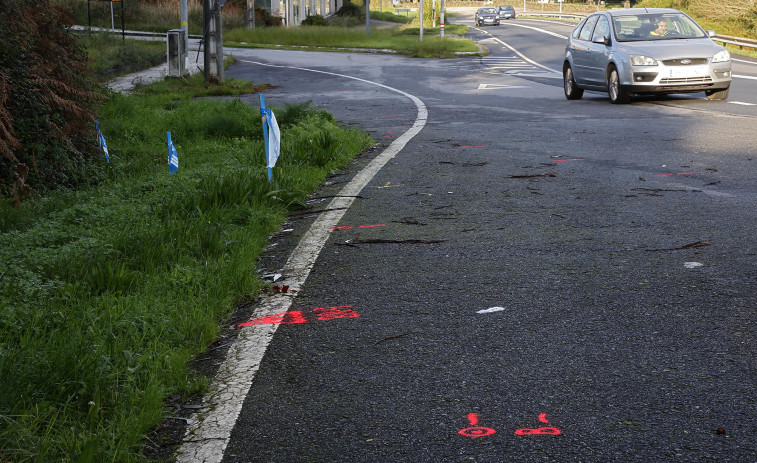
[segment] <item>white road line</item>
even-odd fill
[[[733,104],[747,106],[757,106],[757,104],[753,103],[742,102],[736,101],[728,101],[728,103]]]
[[[732,74],[732,77],[737,78],[748,79],[753,80],[757,80],[757,76],[752,76],[740,75]]]
[[[203,401],[204,408],[193,417],[193,423],[189,426],[176,458],[176,463],[219,463],[222,459],[234,427],[264,354],[276,331],[278,324],[249,325],[241,329],[236,343],[232,345],[211,386],[210,391]],[[303,286],[318,256],[330,234],[358,194],[383,166],[397,154],[425,126],[428,114],[426,106],[419,98],[397,89],[375,82],[351,76],[318,70],[288,66],[282,66],[243,60],[239,60],[247,63],[326,74],[359,81],[378,86],[401,94],[412,100],[419,111],[413,126],[393,142],[350,181],[327,207],[328,212],[324,213],[313,223],[287,261],[285,271],[289,275],[281,284],[287,285],[296,292]],[[264,297],[261,306],[254,311],[253,319],[288,311],[294,298],[290,293]]]
[[[757,65],[757,62],[744,60],[738,59],[731,57],[731,61],[735,61],[737,62],[749,64],[753,65]]]
[[[568,37],[558,33],[553,32],[540,28],[520,24],[510,23],[506,23],[507,26],[520,27],[534,30],[559,38],[567,40]]]
[[[556,73],[561,73],[561,71],[558,71],[538,63],[532,60],[505,42],[499,39],[500,38],[495,38],[495,40],[518,55],[524,60],[534,65],[551,72]]]

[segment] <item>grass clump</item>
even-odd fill
[[[329,114],[305,104],[274,109],[282,131],[281,153],[272,182],[267,181],[259,110],[236,99],[225,101],[197,97],[223,91],[205,86],[200,75],[186,81],[174,80],[143,88],[131,96],[114,95],[103,107],[99,124],[109,146],[108,178],[99,186],[78,191],[61,190],[42,199],[0,209],[0,427],[0,461],[140,461],[143,437],[164,416],[163,399],[177,392],[190,393],[202,387],[203,381],[192,377],[185,365],[217,337],[219,324],[228,316],[236,303],[256,297],[263,284],[255,278],[257,257],[288,211],[296,208],[333,171],[338,169],[371,143],[366,133],[341,128]],[[179,172],[168,174],[166,131],[170,131],[180,157]],[[228,92],[250,90],[245,85],[230,80]]]
[[[165,42],[129,39],[124,40],[119,36],[103,32],[86,32],[78,34],[79,42],[88,52],[87,66],[99,82],[104,82],[109,79],[129,73],[159,65],[166,61],[166,47]]]
[[[407,30],[402,28],[392,29],[372,29],[369,37],[364,29],[337,27],[301,26],[296,28],[282,29],[278,28],[242,29],[235,29],[224,33],[224,39],[229,45],[242,47],[280,45],[287,47],[304,47],[324,49],[389,49],[405,55],[420,57],[454,57],[456,52],[475,52],[479,50],[471,40],[451,37],[433,37],[431,32],[423,31],[428,35],[420,42],[418,28]]]

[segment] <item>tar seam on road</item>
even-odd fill
[[[193,416],[176,459],[177,463],[201,462],[208,463],[219,463],[222,459],[234,427],[264,354],[276,331],[278,324],[250,325],[240,329],[238,341],[230,348],[224,361],[210,387],[210,391],[203,400],[203,409]],[[331,202],[326,212],[313,223],[287,261],[285,268],[288,276],[284,283],[297,293],[304,283],[328,237],[359,193],[383,166],[397,154],[425,126],[428,114],[426,106],[419,98],[389,86],[352,76],[311,69],[241,60],[246,63],[320,73],[360,81],[399,93],[413,101],[419,111],[412,127],[395,140],[352,179]],[[279,293],[264,297],[261,304],[254,312],[252,320],[288,311],[293,301],[293,293]]]

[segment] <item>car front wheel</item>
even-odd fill
[[[608,78],[608,93],[611,104],[628,104],[631,100],[630,95],[625,88],[621,85],[618,73],[616,68],[612,66]]]
[[[727,97],[729,92],[729,88],[724,88],[726,89],[718,90],[706,90],[705,92],[707,99],[712,100],[725,100]]]
[[[577,100],[581,98],[583,94],[584,90],[578,87],[575,81],[573,74],[572,69],[570,65],[566,64],[563,71],[564,91],[565,95],[568,100]]]

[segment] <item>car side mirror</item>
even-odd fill
[[[717,33],[713,30],[708,30],[706,31],[709,37],[712,38],[716,37]]]
[[[610,45],[610,40],[609,36],[605,35],[603,36],[594,38],[593,41],[595,43],[600,43],[605,45],[608,46]]]

